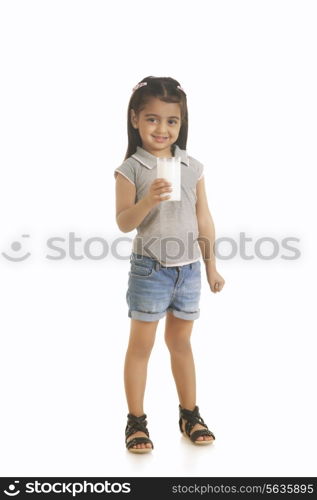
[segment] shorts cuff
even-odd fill
[[[180,311],[173,309],[169,309],[169,311],[171,311],[175,317],[180,318],[178,319],[193,320],[198,319],[200,316],[200,310],[197,311],[192,313]]]
[[[151,322],[152,321],[157,321],[164,317],[166,315],[166,311],[159,313],[149,313],[137,311],[130,311],[129,310],[128,315],[130,318],[138,320]]]

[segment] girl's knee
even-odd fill
[[[129,342],[128,351],[132,353],[133,355],[141,357],[148,357],[152,350],[155,340],[156,330],[157,326],[157,322],[148,323],[139,321],[133,321],[131,325],[130,337]]]
[[[128,351],[133,355],[142,358],[147,358],[150,356],[154,343],[151,341],[146,341],[139,339],[133,339],[133,340],[129,342]]]
[[[185,354],[191,351],[191,344],[189,339],[185,338],[176,338],[172,336],[165,336],[165,342],[171,354],[180,354],[184,353]]]

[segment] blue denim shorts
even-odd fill
[[[156,260],[146,256],[142,256],[132,252],[130,259],[130,268],[128,286],[126,297],[127,303],[129,307],[128,315],[130,318],[144,321],[156,321],[164,317],[167,311],[171,311],[175,317],[187,320],[193,320],[198,318],[200,314],[199,304],[201,289],[201,264],[199,260],[192,263],[180,266],[164,267]]]

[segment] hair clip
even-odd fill
[[[147,85],[147,82],[141,82],[134,86],[134,87],[132,91],[133,92],[134,92],[138,89],[142,87]],[[180,85],[176,85],[178,86],[176,87],[185,93],[185,91]]]
[[[185,93],[185,90],[179,85],[176,87],[181,90]]]
[[[142,83],[138,83],[133,89],[133,92],[137,90],[137,89],[146,85],[147,85],[147,82],[140,82]]]

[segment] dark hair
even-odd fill
[[[128,158],[136,152],[138,146],[142,146],[142,142],[138,129],[133,128],[131,121],[131,108],[137,114],[143,109],[151,97],[155,97],[165,102],[172,103],[179,103],[181,112],[181,125],[178,137],[176,141],[172,146],[172,153],[173,155],[176,143],[180,149],[186,149],[188,130],[188,114],[186,94],[183,90],[177,88],[180,83],[176,80],[170,77],[158,77],[148,76],[138,83],[147,82],[147,85],[142,86],[135,90],[132,95],[129,102],[127,116],[128,148],[124,160]]]

